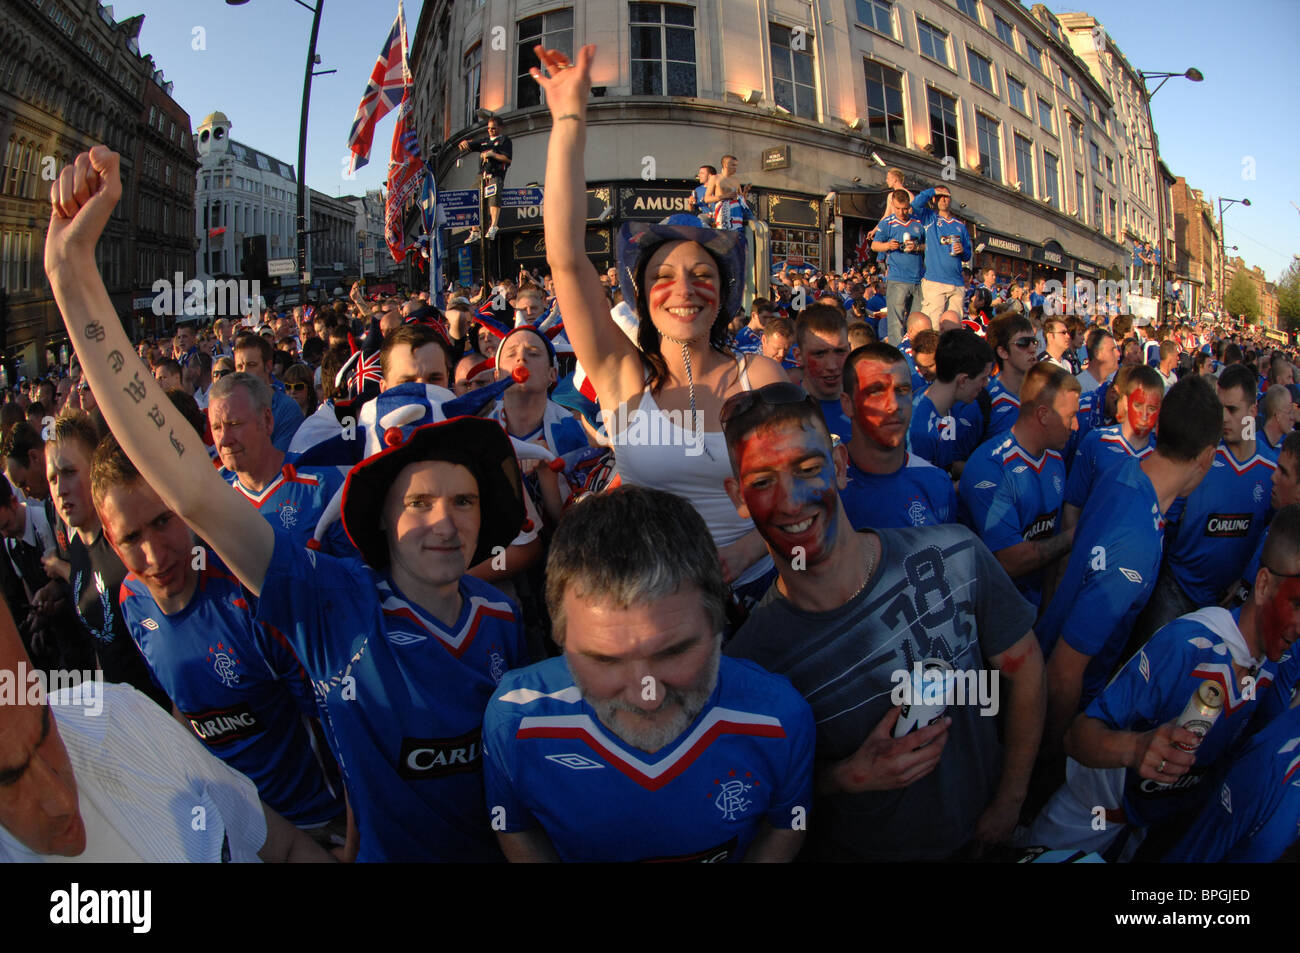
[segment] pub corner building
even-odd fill
[[[598,45],[587,117],[587,253],[599,269],[613,264],[613,238],[624,221],[654,221],[685,210],[701,164],[720,167],[723,154],[738,156],[740,182],[750,184],[750,293],[767,294],[769,275],[785,263],[842,272],[870,254],[864,237],[884,213],[886,168],[900,168],[912,193],[942,183],[954,193],[953,214],[967,223],[977,250],[971,268],[994,267],[1000,280],[1155,279],[1132,265],[1134,243],[1156,244],[1155,170],[1136,75],[1117,49],[1101,58],[1076,52],[1096,24],[1001,0],[954,4],[949,0],[920,0],[908,6],[874,0],[820,4],[829,26],[809,17],[816,5],[774,1],[706,0],[693,4],[629,3],[601,0],[567,6],[497,0],[473,3],[426,0],[410,42],[418,128],[432,152],[445,217],[443,274],[456,282],[482,278],[479,243],[464,245],[468,227],[479,221],[478,156],[457,150],[460,141],[484,137],[487,115],[496,115],[514,146],[496,241],[486,243],[488,275],[496,280],[545,263],[540,200],[551,120],[529,71],[538,42],[570,54],[586,42]],[[413,202],[404,216],[409,242],[420,233],[420,211]],[[411,285],[428,282],[427,272],[407,258]],[[1166,243],[1173,261],[1172,206],[1165,218]]]

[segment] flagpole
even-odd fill
[[[300,303],[306,305],[308,281],[306,243],[307,232],[305,171],[307,134],[311,85],[315,65],[317,40],[324,0],[316,0],[313,10],[313,19],[306,62],[302,99],[298,156],[297,215],[298,266],[300,285]]]

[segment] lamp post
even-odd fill
[[[1238,200],[1232,199],[1218,198],[1218,202],[1220,235],[1221,239],[1221,250],[1219,274],[1219,285],[1220,307],[1226,311],[1226,288],[1224,288],[1224,270],[1227,249],[1223,223],[1223,216],[1225,208],[1235,204],[1242,204],[1248,207],[1252,204],[1248,198]],[[1236,246],[1232,246],[1235,251]]]
[[[1165,296],[1164,270],[1166,254],[1165,237],[1164,190],[1160,167],[1158,137],[1155,130],[1150,103],[1151,99],[1170,77],[1181,76],[1193,82],[1201,82],[1204,78],[1202,73],[1195,68],[1189,68],[1181,73],[1165,72],[1139,71],[1145,90],[1144,104],[1152,139],[1153,171],[1156,184],[1156,197],[1158,225],[1159,270],[1157,274],[1158,296],[1157,322],[1164,323]],[[1151,78],[1161,80],[1154,89],[1148,89],[1146,85]]]
[[[335,70],[315,71],[313,67],[320,62],[315,52],[324,0],[316,0],[314,8],[301,0],[293,1],[313,13],[313,18],[307,54],[301,107],[298,158],[297,207],[296,212],[297,250],[301,303],[305,304],[308,280],[306,246],[307,229],[306,224],[306,192],[305,177],[306,141],[312,76],[337,72]],[[245,4],[250,0],[226,0],[227,5],[236,6]]]

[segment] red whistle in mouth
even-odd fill
[[[525,383],[530,377],[530,373],[527,367],[521,364],[512,369],[511,376],[516,383]]]

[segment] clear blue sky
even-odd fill
[[[1047,2],[1055,12],[1085,10],[1100,19],[1136,69],[1179,72],[1194,65],[1206,76],[1200,84],[1172,78],[1151,102],[1162,155],[1170,169],[1210,197],[1251,198],[1252,207],[1233,206],[1226,214],[1227,245],[1237,244],[1248,264],[1262,266],[1269,280],[1276,280],[1300,247],[1300,193],[1300,122],[1292,99],[1300,79],[1300,0],[1239,0],[1227,8],[1220,0],[1089,0],[1085,3]],[[174,96],[196,122],[217,108],[231,117],[234,137],[296,166],[299,108],[311,14],[292,0],[253,0],[237,8],[215,0],[121,0],[115,4],[117,18],[146,13],[140,44],[175,83]],[[368,76],[396,12],[396,0],[325,0],[318,50],[323,69],[336,68],[339,73],[314,79],[308,143],[307,183],[331,195],[379,187],[385,175],[392,128],[391,114],[379,125],[370,162],[351,182],[342,179],[349,127]],[[409,34],[413,35],[423,0],[405,3]],[[206,50],[192,50],[194,27],[206,30]],[[1254,180],[1242,179],[1245,158],[1254,157]]]

